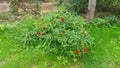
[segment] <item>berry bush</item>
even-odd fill
[[[24,17],[18,25],[19,25],[19,27],[15,28],[19,30],[20,37],[19,35],[21,41],[23,45],[29,45],[37,47],[44,50],[49,53],[53,53],[57,55],[63,56],[74,57],[80,57],[85,54],[89,53],[89,49],[90,51],[92,44],[93,46],[93,41],[89,34],[88,33],[84,28],[83,25],[86,23],[84,19],[76,14],[72,13],[68,13],[68,12],[64,10],[63,12],[61,9],[61,11],[50,13],[46,15],[41,15],[36,17],[28,15]],[[20,29],[21,28],[23,29]]]

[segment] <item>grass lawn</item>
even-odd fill
[[[67,65],[63,65],[63,61],[61,60],[62,61],[57,60],[57,57],[55,55],[47,54],[46,55],[45,51],[41,51],[39,48],[35,48],[29,47],[23,48],[18,42],[18,44],[14,41],[12,41],[12,37],[14,37],[13,32],[8,31],[0,32],[0,68],[120,68],[120,28],[90,28],[88,30],[92,37],[94,37],[95,46],[93,46],[91,53],[89,56],[86,56],[82,58],[76,62],[69,62],[71,63]]]
[[[87,68],[119,68],[120,66],[120,28],[105,28],[107,29],[101,28],[98,28],[94,29],[90,29],[90,33],[92,36],[93,37],[94,37],[95,46],[92,48],[92,53],[90,57],[89,55],[89,59],[87,56],[86,61],[87,59],[85,66],[87,66]]]

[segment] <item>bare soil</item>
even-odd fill
[[[10,4],[7,2],[2,2],[4,3],[0,3],[0,13],[9,11],[10,10],[9,7]]]
[[[52,12],[50,11],[55,11],[57,8],[53,6],[53,4],[49,2],[47,3],[42,3],[41,6],[41,10],[43,13]],[[10,3],[8,2],[0,2],[0,13],[4,12],[8,12],[10,10],[9,5],[10,7]]]
[[[10,16],[9,18],[10,15],[6,15],[9,13],[7,13],[10,9],[9,5],[10,7],[10,3],[8,2],[0,2],[0,23],[5,23],[3,22],[7,21],[12,20]],[[46,13],[54,11],[58,10],[57,9],[57,7],[54,7],[53,3],[48,2],[46,3],[42,3],[41,6],[41,11],[42,13]],[[17,19],[16,18],[19,16],[16,17],[15,15],[13,18],[13,21]],[[28,7],[30,7],[34,4],[30,4],[32,5]],[[18,12],[21,12],[21,8],[20,11]],[[21,17],[20,15],[19,17]],[[15,18],[14,19],[14,17],[15,17]],[[10,22],[11,22],[12,21],[10,21]]]

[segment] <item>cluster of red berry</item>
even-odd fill
[[[42,32],[38,31],[37,30],[37,34],[36,32],[37,36],[41,36],[42,34]],[[46,26],[43,26],[43,30],[46,30]]]
[[[41,36],[42,34],[42,32],[38,31],[37,30],[37,34],[36,32],[37,36]],[[63,16],[61,19],[61,22],[64,22],[65,20]],[[43,26],[42,29],[45,30],[46,30],[46,26]],[[60,32],[60,35],[63,35],[63,32]],[[59,18],[57,15],[56,18]]]
[[[61,22],[64,22],[65,20],[63,16],[61,19]],[[56,18],[59,18],[59,16],[56,16]]]
[[[84,54],[85,53],[87,52],[87,48],[85,46],[83,49]],[[80,50],[76,50],[76,54],[79,54]]]

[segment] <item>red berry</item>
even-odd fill
[[[42,35],[42,33],[38,31],[37,33],[37,37],[38,36]]]
[[[66,21],[65,20],[62,16],[61,21],[62,22]]]
[[[79,54],[79,50],[76,50],[76,54]]]
[[[46,26],[43,26],[44,31],[46,28]]]
[[[85,46],[83,49],[84,53],[88,52],[87,51],[87,48]]]

